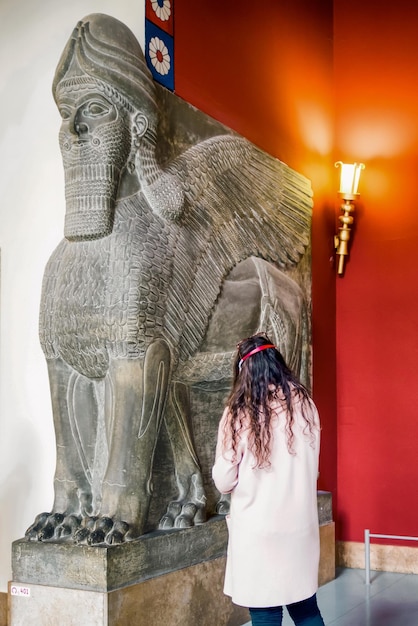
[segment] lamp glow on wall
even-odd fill
[[[341,224],[339,231],[334,239],[336,254],[339,258],[338,263],[338,275],[343,275],[345,258],[348,254],[348,244],[351,233],[351,227],[354,221],[353,215],[354,207],[354,201],[359,198],[358,188],[361,172],[366,166],[362,163],[347,164],[340,161],[335,163],[335,167],[340,167],[340,185],[338,195],[342,198],[343,202],[340,207],[343,214],[338,217]]]

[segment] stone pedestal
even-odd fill
[[[54,626],[61,624],[68,626],[182,626],[211,626],[220,625],[238,626],[249,622],[249,614],[246,609],[233,605],[230,599],[223,594],[222,590],[225,565],[225,556],[211,560],[110,592],[100,592],[30,584],[26,586],[30,593],[29,597],[11,595],[11,626]]]
[[[9,584],[10,626],[54,626],[60,623],[70,626],[194,626],[239,626],[249,621],[248,611],[233,604],[222,592],[224,575],[227,532],[224,517],[214,517],[205,524],[189,529],[150,533],[131,543],[108,547],[96,546],[78,546],[62,543],[40,543],[21,540],[14,542],[12,549],[13,582]],[[325,492],[318,492],[318,499],[321,539],[320,585],[335,577],[335,543],[332,516],[331,495]]]
[[[218,515],[202,525],[189,529],[149,533],[136,541],[116,546],[78,546],[62,543],[40,543],[21,540],[14,542],[12,549],[13,582],[9,586],[11,613],[10,626],[29,626],[46,626],[62,623],[66,626],[148,626],[174,625],[185,626],[224,624],[238,626],[249,621],[248,610],[234,605],[222,592],[227,536],[227,530],[224,518]]]
[[[189,529],[162,531],[158,531],[144,535],[137,540],[110,547],[47,542],[43,543],[19,540],[12,544],[12,564],[13,580],[27,583],[84,590],[105,592],[112,591],[225,555],[227,536],[226,525],[223,516],[215,516],[206,523]]]

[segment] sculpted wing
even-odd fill
[[[182,225],[195,227],[197,218],[202,231],[208,226],[212,232],[215,244],[234,253],[236,262],[252,254],[257,254],[283,267],[296,264],[304,253],[309,240],[309,235],[312,201],[309,181],[278,160],[272,157],[244,139],[232,136],[222,136],[212,138],[193,147],[178,158],[169,169],[177,168],[176,174],[180,179],[185,192],[186,204],[182,217]]]
[[[236,264],[251,256],[261,257],[284,269],[297,264],[305,252],[310,240],[310,230],[312,195],[309,181],[283,163],[267,154],[243,138],[228,135],[210,138],[188,149],[166,168],[165,175],[181,184],[183,200],[181,213],[171,214],[169,202],[164,216],[177,231],[175,259],[167,305],[172,326],[169,330],[175,343],[180,346],[180,359],[186,359],[196,351],[206,331],[209,316],[219,294],[224,278]],[[179,319],[179,300],[188,304],[182,307],[184,312]]]

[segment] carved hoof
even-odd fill
[[[229,514],[230,510],[230,503],[229,499],[227,500],[222,499],[217,503],[216,508],[216,513],[220,515],[225,515]]]
[[[194,525],[204,524],[207,520],[206,509],[206,507],[197,507],[197,509],[196,513],[194,517]]]
[[[182,506],[181,502],[173,501],[168,505],[167,510],[165,514],[161,519],[159,523],[159,530],[168,530],[174,528],[176,520],[182,512]]]
[[[196,505],[192,503],[186,503],[182,508],[181,514],[176,518],[175,523],[175,528],[189,528],[194,526],[194,518],[197,511]]]
[[[159,523],[159,530],[167,530],[175,528],[181,529],[184,528],[189,528],[206,521],[206,512],[205,507],[199,506],[193,502],[187,502],[183,504],[180,502],[176,501],[169,504],[167,511],[161,519]]]
[[[173,528],[174,526],[174,521],[172,517],[168,514],[165,514],[160,520],[158,528],[161,530],[169,530]]]
[[[201,473],[196,468],[195,472],[182,478],[179,483],[179,492],[183,497],[169,503],[166,512],[160,520],[159,525],[159,529],[164,530],[175,528],[189,528],[202,523],[206,522],[206,497]]]

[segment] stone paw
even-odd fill
[[[113,528],[114,524],[112,519],[108,517],[103,517],[97,519],[91,530],[87,539],[87,543],[90,545],[96,545],[104,543],[107,535]]]
[[[75,535],[81,523],[81,518],[75,515],[67,515],[57,527],[54,534],[54,539],[61,540],[68,540],[72,539]]]
[[[56,530],[62,523],[65,518],[65,514],[54,512],[56,513],[42,513],[37,516],[33,524],[28,529],[25,534],[26,538],[32,541],[46,541],[56,539]]]
[[[82,518],[75,515],[66,515],[58,513],[43,512],[36,517],[34,523],[27,529],[25,536],[29,541],[72,542],[79,545],[115,545],[136,539],[139,534],[134,532],[135,527],[122,520],[114,520],[107,516],[86,516]]]
[[[82,519],[79,527],[76,531],[73,538],[76,544],[88,544],[91,533],[94,531],[96,522],[99,518],[96,516],[87,516]]]
[[[29,540],[34,541],[38,541],[38,533],[42,530],[45,525],[48,518],[51,514],[50,512],[44,512],[37,515],[35,519],[33,524],[27,529],[25,533],[25,537]]]
[[[131,536],[132,534],[132,530],[129,524],[121,520],[115,522],[112,529],[107,533],[105,541],[107,545],[115,545],[129,541],[135,538]]]
[[[87,545],[117,545],[129,541],[137,537],[132,537],[132,527],[126,522],[119,520],[114,521],[113,519],[107,516],[101,517],[89,517],[83,519],[80,526],[75,534],[74,539],[75,543]]]

